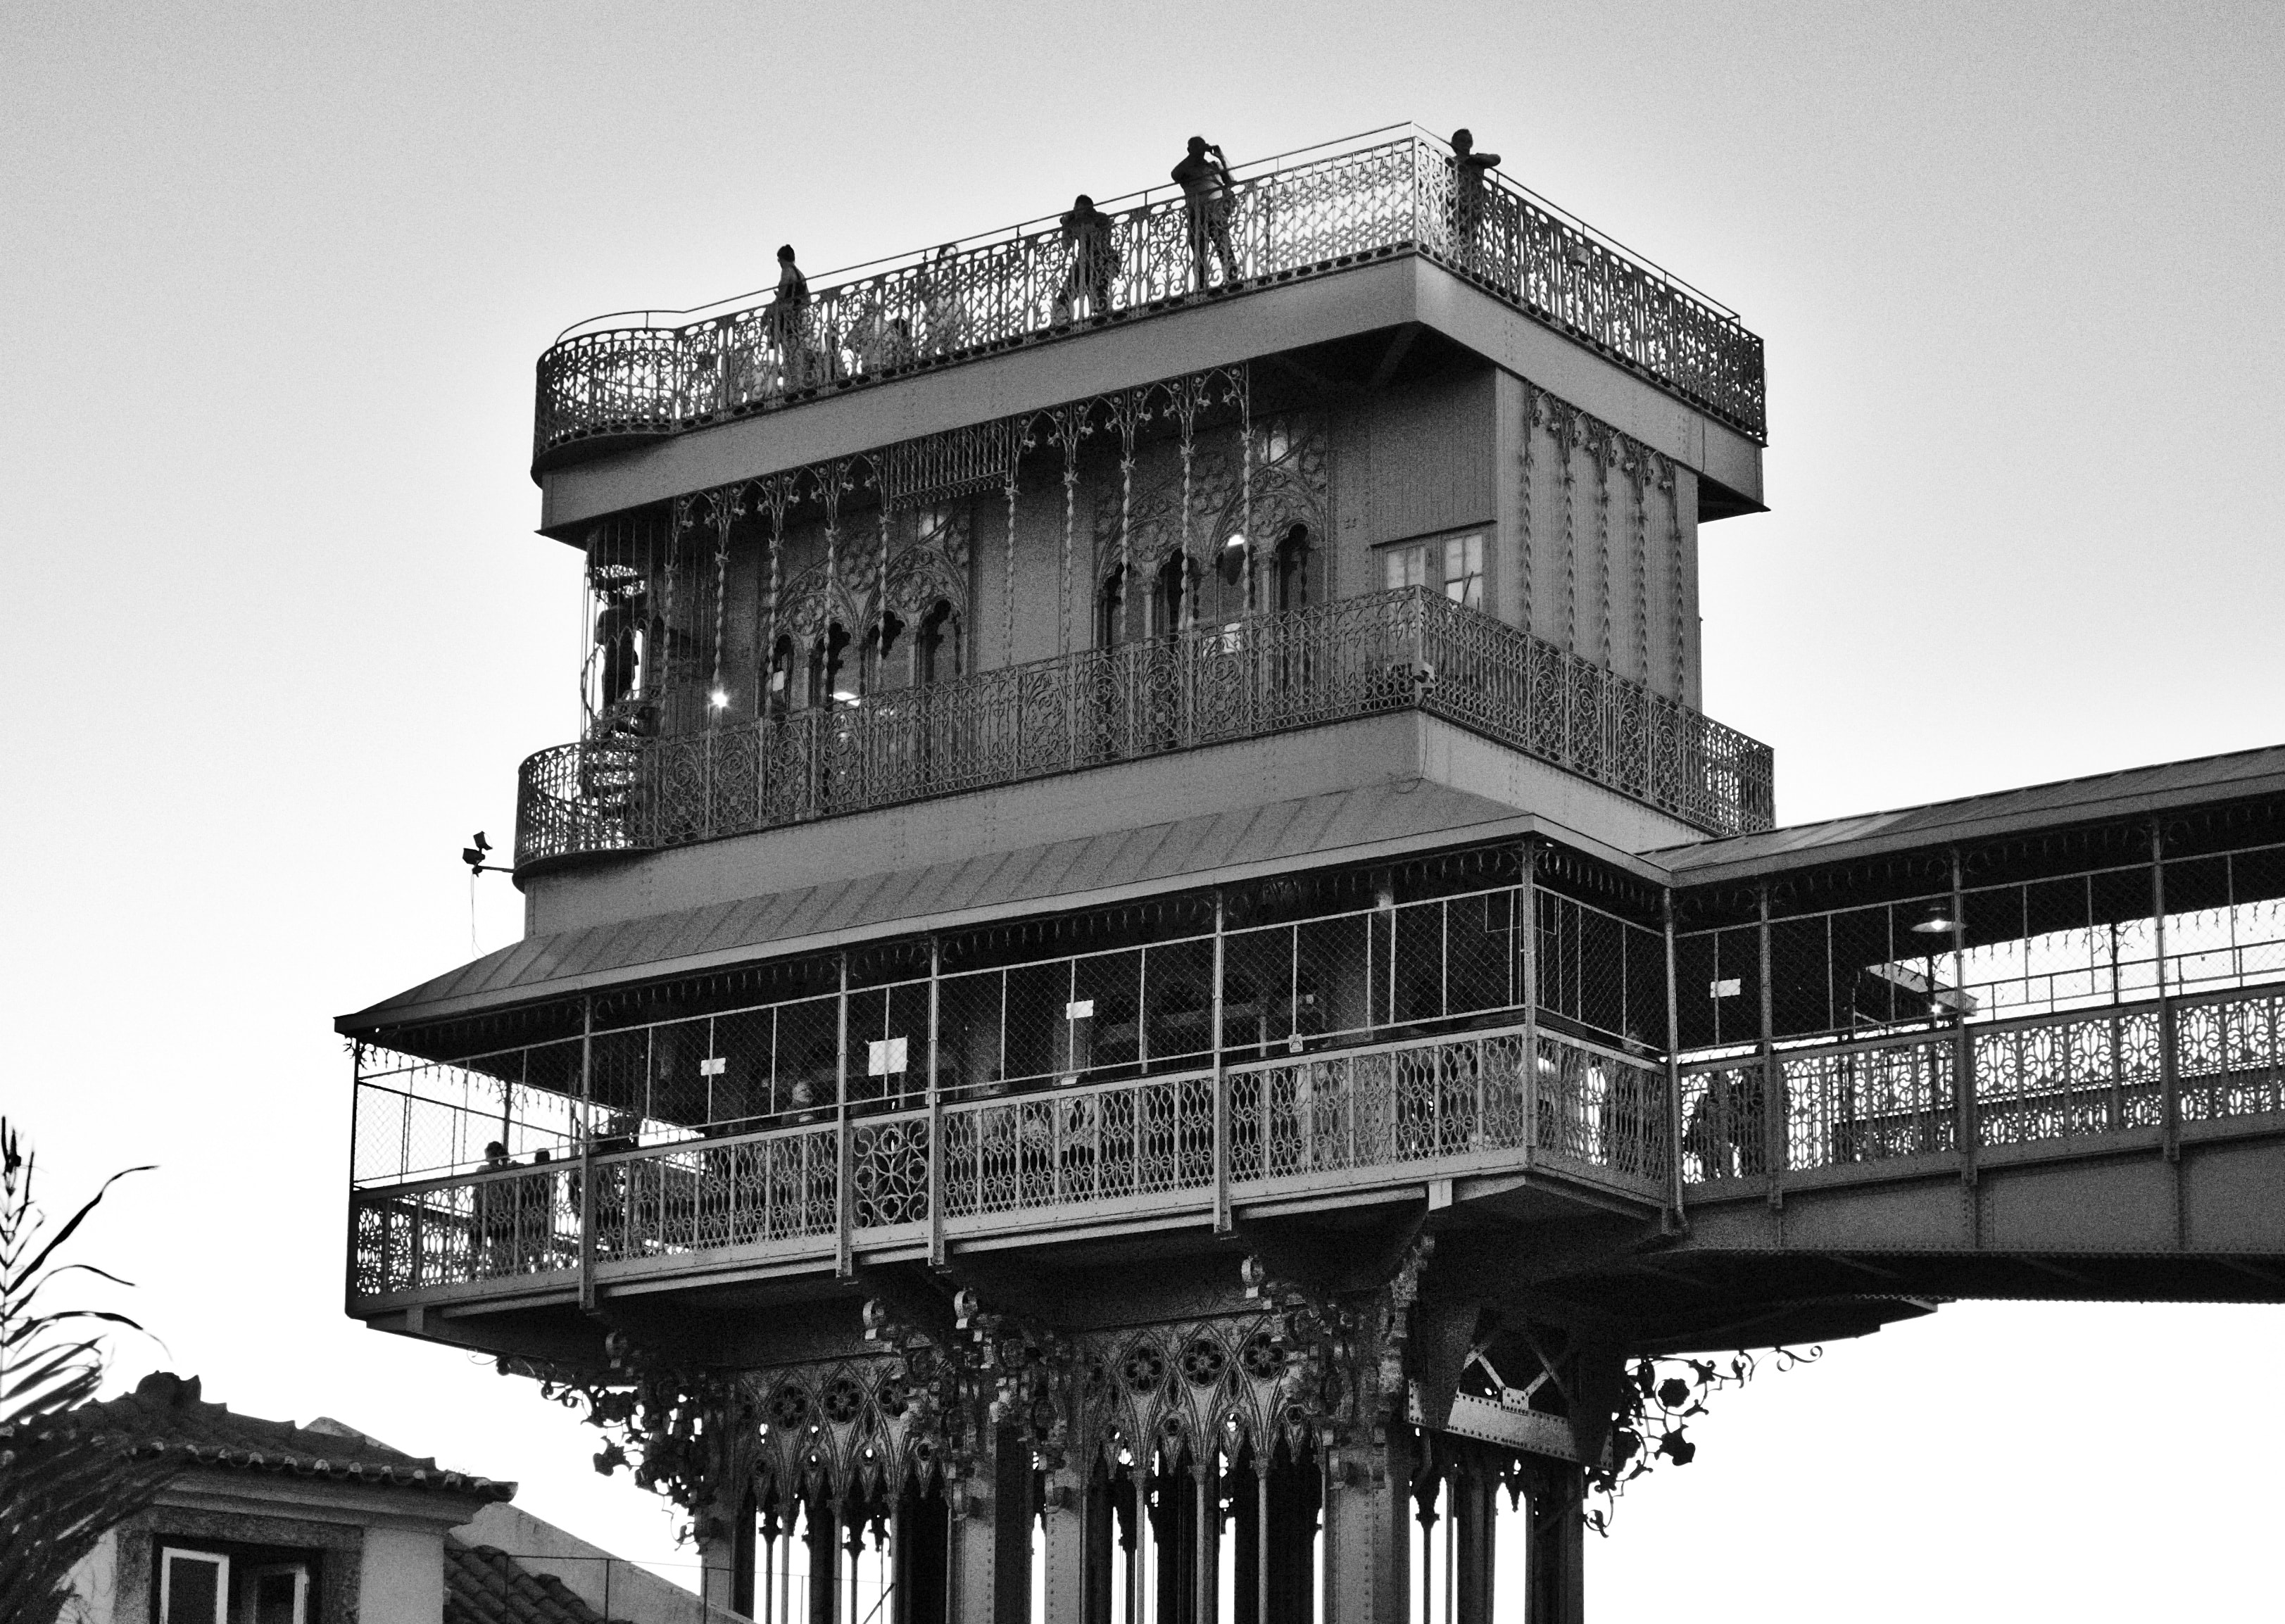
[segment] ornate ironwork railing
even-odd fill
[[[987,671],[968,678],[660,740],[616,737],[552,748],[527,758],[520,772],[516,863],[664,847],[1416,707],[1643,800],[1708,832],[1734,833],[1773,825],[1773,762],[1769,748],[1622,677],[1422,588],[1409,589]]]
[[[1678,1103],[1684,1176],[1692,1185],[1951,1154],[1963,1149],[2064,1143],[2257,1117],[2285,1117],[2285,991],[2276,985],[1986,1022],[1969,1022],[1861,1041],[1810,1045],[1684,1065]]]
[[[831,1110],[788,1127],[356,1190],[351,1199],[352,1285],[360,1298],[562,1275],[743,1248],[796,1257],[829,1254],[838,1244],[893,1244],[947,1225],[962,1235],[999,1233],[1060,1221],[1092,1224],[1132,1210],[1202,1210],[1233,1190],[1250,1201],[1331,1185],[1347,1190],[1543,1164],[1655,1203],[1663,1190],[1670,1135],[1662,1064],[1523,1025],[1089,1085],[1035,1090],[838,1119]]]
[[[1686,1063],[1670,1089],[1663,1061],[1523,1024],[1096,1084],[1016,1093],[836,1120],[834,1111],[763,1132],[353,1190],[350,1239],[353,1291],[361,1298],[539,1277],[745,1248],[792,1257],[829,1256],[836,1246],[906,1243],[946,1227],[957,1236],[1101,1223],[1145,1210],[1156,1213],[1543,1165],[1654,1202],[1666,1197],[1678,1150],[1680,1183],[1708,1196],[1731,1181],[1857,1168],[1887,1178],[1904,1158],[1954,1158],[1962,1149],[2032,1146],[2107,1155],[2132,1139],[2234,1123],[2285,1126],[2285,989],[2274,985]]]
[[[1315,150],[1237,171],[1228,227],[1237,277],[1214,286],[1231,290],[1339,271],[1365,259],[1412,251],[1437,260],[1555,329],[1582,341],[1756,439],[1765,435],[1763,345],[1731,313],[1496,174],[1475,186],[1463,183],[1448,146],[1421,132]],[[583,323],[541,356],[538,368],[534,459],[541,464],[584,442],[671,433],[910,370],[989,354],[1063,329],[1097,294],[1051,219],[817,280],[806,304],[750,303],[611,326]],[[1112,201],[1113,237],[1097,319],[1164,310],[1203,293],[1184,200],[1165,188]]]

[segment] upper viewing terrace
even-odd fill
[[[688,311],[619,311],[569,327],[538,362],[535,473],[649,440],[1050,340],[1079,325],[1124,322],[1181,309],[1205,296],[1238,294],[1405,255],[1420,255],[1758,443],[1766,440],[1763,344],[1728,309],[1494,170],[1479,188],[1463,184],[1449,145],[1409,124],[1234,166],[1228,237],[1236,274],[1212,255],[1213,276],[1200,275],[1181,191],[1167,184],[1103,202],[1111,224],[1099,257],[1083,268],[1057,217],[1047,217],[819,277],[802,302],[751,293]]]

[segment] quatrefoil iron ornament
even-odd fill
[[[797,1385],[789,1385],[780,1388],[773,1396],[771,1404],[771,1415],[777,1424],[789,1429],[799,1427],[807,1417],[809,1406],[806,1392]]]
[[[837,1424],[844,1424],[856,1419],[862,1408],[863,1391],[854,1379],[845,1376],[835,1379],[828,1386],[824,1396],[824,1408],[828,1418]]]
[[[1182,1369],[1185,1378],[1196,1386],[1211,1386],[1221,1379],[1228,1365],[1227,1354],[1219,1342],[1207,1336],[1201,1335],[1193,1338],[1182,1351]]]
[[[1255,1331],[1244,1344],[1240,1355],[1242,1365],[1248,1375],[1257,1380],[1270,1380],[1283,1369],[1286,1361],[1286,1353],[1267,1331]]]
[[[1136,1344],[1128,1352],[1120,1365],[1121,1378],[1130,1392],[1139,1394],[1153,1392],[1163,1383],[1166,1369],[1165,1358],[1155,1344],[1146,1340]]]

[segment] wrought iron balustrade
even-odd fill
[[[1229,229],[1239,277],[1232,290],[1339,271],[1363,260],[1409,251],[1433,258],[1551,326],[1580,340],[1756,439],[1764,435],[1763,344],[1732,314],[1496,174],[1478,190],[1460,184],[1449,147],[1420,132],[1343,145],[1237,170]],[[575,328],[538,362],[534,459],[541,464],[584,442],[671,433],[909,370],[988,354],[1061,330],[1091,294],[1056,222],[1044,221],[816,281],[806,305],[760,302],[629,326]],[[1183,199],[1163,188],[1111,202],[1117,264],[1098,319],[1174,308],[1198,293]]]
[[[583,1268],[648,1263],[739,1248],[801,1258],[922,1237],[934,1223],[964,1235],[1096,1221],[1135,1212],[1202,1209],[1218,1186],[1250,1200],[1331,1188],[1359,1189],[1547,1163],[1653,1203],[1664,1186],[1669,1132],[1663,1064],[1525,1024],[1096,1084],[1046,1087],[841,1118],[827,1110],[789,1126],[361,1189],[352,1193],[352,1276],[359,1297],[567,1275]]]
[[[1773,767],[1769,748],[1599,666],[1418,587],[982,672],[971,677],[659,740],[617,735],[543,750],[520,771],[516,861],[521,866],[584,855],[656,849],[1415,707],[1615,788],[1713,833],[1765,829],[1774,822]]]
[[[731,1123],[670,1142],[634,1149],[610,1116],[580,1157],[577,1101],[544,1122],[500,1107],[501,1134],[562,1133],[555,1160],[360,1186],[350,1194],[355,1292],[367,1298],[487,1283],[548,1285],[583,1269],[659,1266],[734,1249],[794,1259],[830,1257],[837,1247],[909,1244],[948,1229],[955,1238],[1204,1210],[1217,1200],[1260,1201],[1543,1165],[1654,1203],[1679,1185],[1707,1199],[1733,1181],[1858,1169],[1878,1178],[1907,1161],[2013,1148],[2104,1154],[2172,1132],[2285,1126],[2285,985],[2269,985],[1683,1062],[1670,1083],[1664,1059],[1524,1022],[1088,1083],[948,1092],[930,1102],[876,1101],[844,1117],[830,1108],[795,1110],[758,1133]],[[382,1113],[384,1131],[405,1132],[411,1119]]]
[[[1220,1188],[1251,1201],[1539,1165],[1567,1168],[1653,1201],[1665,1190],[1678,1149],[1682,1183],[1708,1195],[1729,1180],[1888,1165],[1975,1149],[2046,1145],[2093,1151],[2175,1126],[2285,1123],[2285,990],[2271,987],[1945,1029],[1684,1064],[1671,1093],[1662,1061],[1521,1025],[1106,1083],[1025,1092],[789,1127],[353,1191],[350,1243],[357,1294],[372,1298],[447,1286],[565,1276],[583,1268],[758,1247],[796,1258],[922,1237],[932,1223],[978,1235],[1204,1209]],[[2171,1023],[2171,1069],[2159,1034]]]
[[[1993,1021],[1936,1025],[1917,1032],[1691,1063],[1682,1066],[1677,1112],[1684,1181],[1697,1186],[1786,1172],[1839,1168],[2003,1146],[2058,1145],[2255,1118],[2285,1118],[2285,990],[2273,985]]]

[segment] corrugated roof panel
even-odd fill
[[[1999,836],[2023,828],[2081,823],[2113,817],[2285,792],[2285,746],[2273,746],[2041,784],[1667,848],[1645,856],[1669,867],[1678,880],[1693,880],[1724,872],[1750,873],[1802,863],[1849,860],[1888,851]]]
[[[354,1032],[523,1002],[549,993],[719,967],[770,952],[795,952],[916,928],[945,928],[1042,903],[1081,904],[1126,889],[1166,890],[1213,883],[1218,872],[1267,863],[1340,860],[1386,843],[1470,839],[1491,825],[1520,835],[1536,821],[1511,807],[1438,784],[1423,781],[1409,790],[1375,786],[1036,847],[1012,850],[561,932],[506,948],[342,1020],[342,1029]]]

